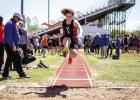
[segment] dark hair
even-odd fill
[[[62,9],[61,13],[66,16],[66,14],[71,13],[73,17],[74,15],[74,11],[73,10],[69,8],[64,8],[66,9]]]
[[[0,15],[0,25],[2,25],[3,19],[2,15],[1,17]]]

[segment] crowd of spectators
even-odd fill
[[[92,37],[89,35],[85,36],[83,43],[84,45],[84,50],[85,54],[91,54],[89,53],[93,52],[97,55],[99,56],[99,55],[104,58],[112,57],[113,55],[113,51],[115,48],[115,54],[119,57],[120,57],[120,53],[135,53],[139,54],[140,50],[140,37],[136,36],[138,35],[132,34],[131,36],[127,35],[121,36],[123,37],[117,36],[116,35],[115,39],[111,39],[109,35],[107,34],[96,34],[96,36]]]

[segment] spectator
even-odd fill
[[[128,36],[126,35],[125,34],[124,41],[124,49],[125,53],[128,53],[128,44],[129,44],[128,40]]]
[[[1,73],[2,66],[4,63],[4,42],[3,44],[4,40],[3,42],[4,38],[4,28],[3,21],[3,17],[0,16],[0,75]]]
[[[36,60],[36,57],[32,55],[34,54],[32,53],[33,51],[33,45],[31,44],[29,44],[29,48],[27,50],[28,63],[26,61],[24,57],[22,59],[22,64],[28,64],[34,61]]]
[[[48,51],[51,55],[52,53],[52,48],[53,47],[52,43],[53,45],[52,41],[52,37],[49,37],[48,44]]]
[[[43,53],[42,51],[43,55],[43,57],[47,57],[45,56],[46,54],[46,49],[48,49],[48,39],[46,34],[45,34],[42,39],[41,41],[41,45],[43,49]]]
[[[101,34],[100,43],[101,53],[101,57],[105,56],[104,55],[104,53],[103,46],[104,46],[103,43],[104,45],[103,34]]]
[[[35,36],[33,40],[34,44],[35,52],[36,55],[38,49],[38,52],[40,55],[41,51],[40,53],[41,46],[40,48],[39,38],[40,40],[39,36]]]
[[[129,39],[129,51],[132,53],[134,53],[135,43],[134,44],[135,40],[134,34],[132,34],[132,35]]]
[[[124,53],[124,37],[121,37],[121,45],[122,53]]]
[[[139,53],[139,40],[138,36],[135,36],[134,39],[134,48],[137,53]]]
[[[120,50],[121,42],[119,38],[119,36],[116,36],[115,49],[116,47],[116,54],[119,58],[120,56]]]
[[[89,53],[89,55],[91,51],[90,51],[92,44],[92,37],[89,35],[86,42],[86,54]]]
[[[20,41],[20,48],[21,48],[23,52],[24,58],[25,64],[24,62],[24,67],[28,68],[28,53],[27,55],[28,41],[27,32],[24,28],[24,23],[23,22],[19,22],[19,27]]]
[[[97,34],[94,39],[95,49],[95,54],[98,55],[99,55],[100,45],[100,39],[99,34]]]
[[[27,77],[24,71],[23,72],[22,66],[21,57],[18,49],[19,47],[20,38],[19,33],[17,29],[16,24],[17,23],[22,19],[21,15],[18,13],[14,13],[13,18],[12,18],[7,22],[5,26],[4,36],[5,50],[6,48],[7,57],[5,65],[2,76],[4,80],[7,80],[12,78],[9,75],[9,71],[10,63],[13,62],[14,67],[19,75],[20,78],[30,78],[28,75]]]
[[[84,39],[83,43],[84,45],[84,52],[86,52],[86,48],[87,36],[85,36]]]
[[[107,52],[107,56],[111,56],[110,57],[112,56],[113,48],[113,41],[111,40],[109,40],[109,44]]]
[[[109,44],[109,35],[108,37],[105,33],[103,36],[103,48],[104,54],[104,58],[107,58],[107,51]]]

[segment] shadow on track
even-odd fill
[[[28,95],[33,93],[39,96],[40,97],[53,97],[60,96],[64,98],[66,98],[66,95],[62,94],[61,93],[61,92],[69,90],[68,89],[68,87],[64,86],[57,86],[53,87],[50,87],[46,88],[46,92],[44,93],[30,92],[23,94],[24,95]]]

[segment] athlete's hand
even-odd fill
[[[51,29],[51,25],[45,22],[40,25],[45,25],[49,28],[47,29]]]
[[[47,23],[43,22],[45,23],[40,24],[43,25],[47,25]]]
[[[16,52],[17,51],[16,47],[13,47],[13,52]]]

